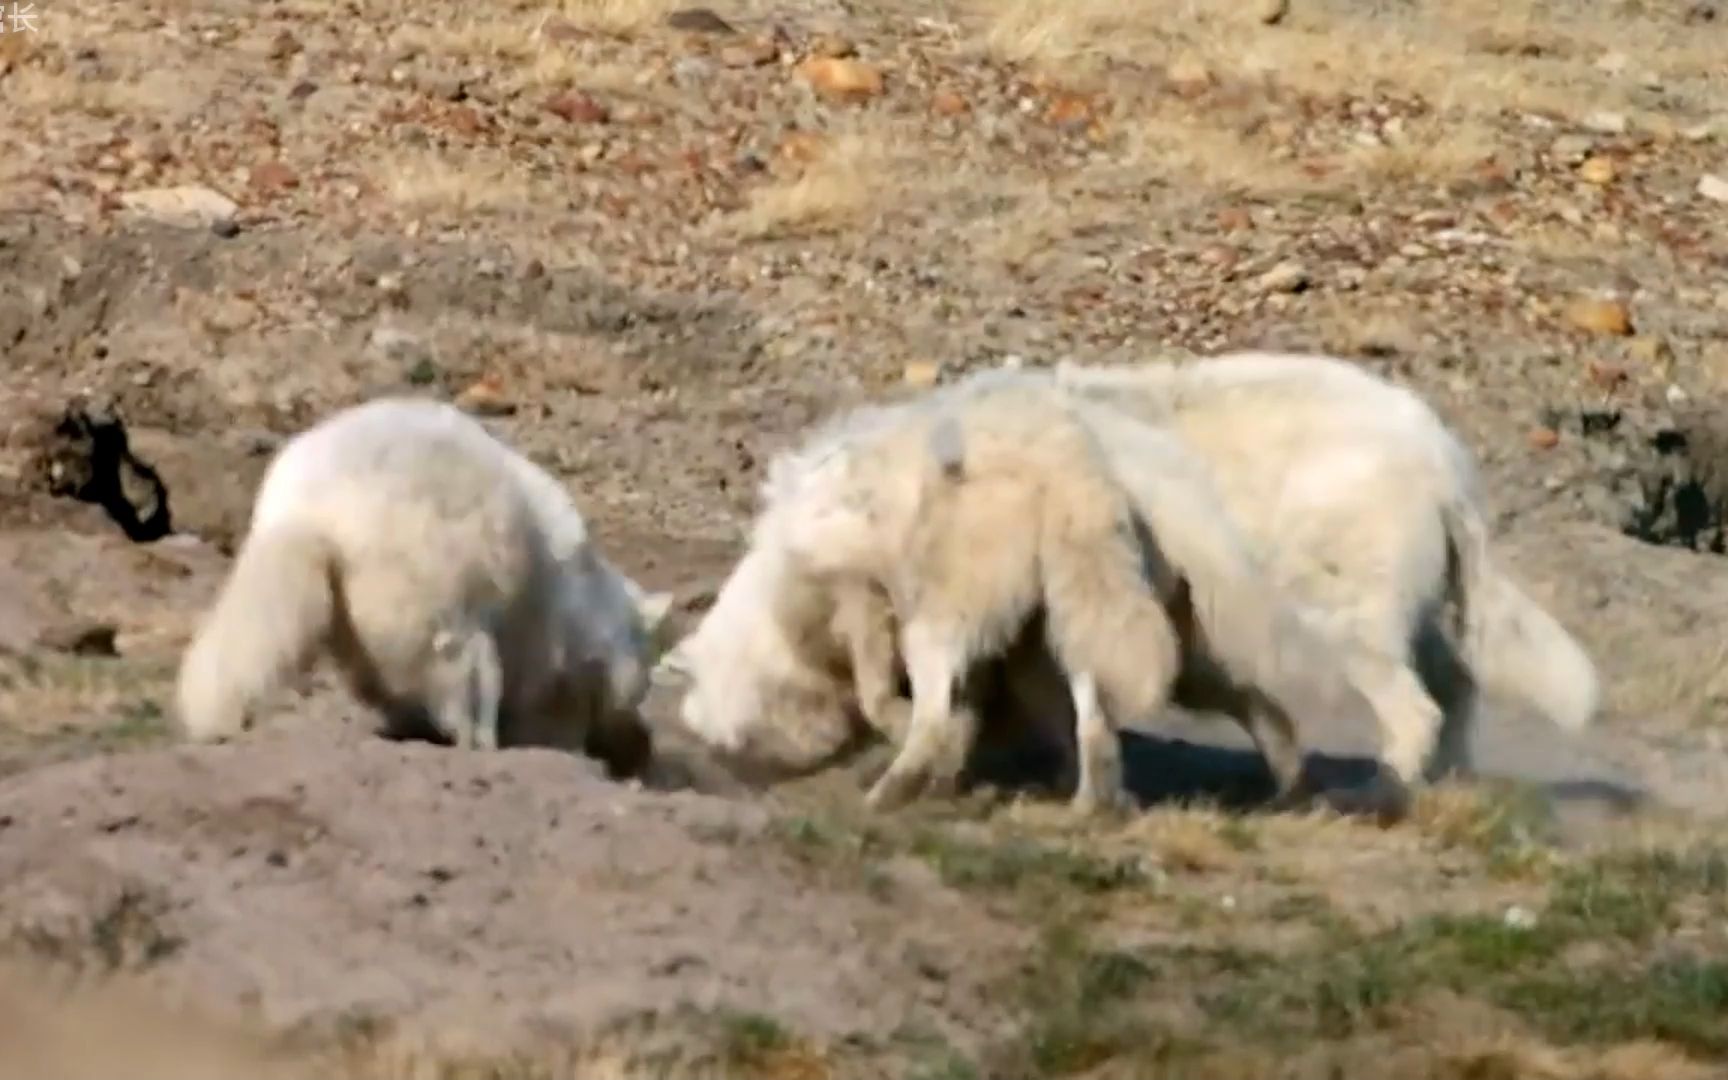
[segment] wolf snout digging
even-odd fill
[[[554,479],[453,406],[413,398],[386,398],[341,411],[290,440],[270,464],[256,496],[250,527],[225,584],[184,655],[177,684],[181,728],[194,742],[224,739],[248,727],[254,710],[280,682],[326,653],[333,658],[354,695],[381,713],[388,729],[400,733],[427,729],[458,746],[489,749],[521,740],[579,746],[631,745],[653,660],[650,644],[671,597],[647,593],[598,552],[576,507]]]

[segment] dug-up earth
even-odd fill
[[[0,12],[0,379],[0,1079],[489,1077],[1330,1078],[1665,1080],[1728,1076],[1728,811],[1720,512],[1728,474],[1728,147],[1728,14],[1716,0],[1178,3],[1173,0],[739,0],[696,10],[657,0],[129,0],[40,0]],[[858,808],[871,765],[764,790],[727,778],[677,737],[665,687],[653,698],[657,756],[638,777],[547,748],[480,754],[385,740],[326,675],[282,695],[258,730],[228,747],[175,746],[167,711],[177,654],[221,580],[271,450],[333,408],[405,390],[458,400],[570,485],[610,554],[696,617],[738,553],[764,461],[830,410],[1002,364],[1158,360],[1252,346],[1330,351],[1420,389],[1481,455],[1504,561],[1592,650],[1610,693],[1597,725],[1568,737],[1501,710],[1484,725],[1483,780],[1428,791],[1399,826],[1254,808],[1258,769],[1228,723],[1175,717],[1129,736],[1142,812],[1082,826],[1052,797],[993,788],[875,818]],[[1369,745],[1363,725],[1313,717],[1315,742],[1340,765]]]

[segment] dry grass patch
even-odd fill
[[[535,180],[526,168],[499,154],[470,149],[453,156],[430,151],[400,154],[379,164],[372,170],[371,179],[387,199],[408,213],[462,215],[522,208],[532,204],[544,194],[545,186]]]
[[[100,749],[127,749],[156,743],[166,738],[176,659],[137,660],[126,658],[54,654],[22,656],[0,660],[0,743],[33,750],[68,743]]]
[[[1352,148],[1344,153],[1339,162],[1343,172],[1356,180],[1370,184],[1395,183],[1423,183],[1439,185],[1470,173],[1494,156],[1501,145],[1493,130],[1484,124],[1461,118],[1451,121],[1430,119],[1412,125],[1386,143]]]
[[[800,133],[784,142],[780,160],[780,177],[752,191],[746,208],[713,220],[713,230],[742,239],[761,240],[828,234],[865,227],[891,209],[897,212],[939,196],[947,185],[929,161],[935,149],[923,144],[921,134],[873,117],[824,134]]]
[[[1102,0],[972,0],[982,47],[1000,58],[1082,78],[1095,77],[1113,63],[1160,67],[1185,54],[1199,60],[1220,77],[1268,78],[1289,89],[1321,95],[1362,94],[1372,89],[1419,96],[1444,110],[1490,113],[1513,108],[1575,116],[1594,109],[1618,108],[1637,115],[1639,85],[1648,77],[1705,81],[1721,76],[1696,35],[1680,33],[1671,14],[1622,4],[1562,21],[1534,0],[1502,5],[1471,0],[1438,8],[1365,11],[1358,5],[1322,1],[1298,4],[1276,28],[1257,25],[1250,6],[1206,6],[1186,0],[1155,0],[1130,6]]]
[[[1168,114],[1143,116],[1124,126],[1121,164],[1165,179],[1182,192],[1270,197],[1315,191],[1323,187],[1316,176],[1302,171],[1290,159],[1277,156],[1274,144],[1263,134],[1218,126],[1203,119]]]
[[[681,7],[692,6],[675,0],[561,0],[555,10],[564,18],[580,28],[617,35],[628,35],[641,32],[662,23],[667,15]]]
[[[87,80],[66,72],[55,72],[39,67],[24,67],[7,76],[3,83],[8,109],[53,113],[78,112],[101,118],[111,117],[129,111],[149,111],[149,95],[135,94],[133,88],[118,83]]]
[[[1397,304],[1363,308],[1365,301],[1359,298],[1327,294],[1315,298],[1308,307],[1323,350],[1337,356],[1378,358],[1415,355],[1421,350],[1425,328],[1421,317]]]
[[[310,1080],[319,1073],[301,1064],[291,1064],[270,1051],[267,1040],[251,1029],[168,1007],[159,993],[121,984],[62,993],[48,989],[53,983],[40,971],[9,965],[0,975],[0,1058],[0,1080],[112,1080],[123,1075],[131,1080],[228,1080],[239,1075],[264,1080]]]

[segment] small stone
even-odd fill
[[[219,222],[231,221],[238,210],[237,204],[227,197],[209,188],[198,185],[184,185],[175,187],[149,189],[123,193],[120,197],[122,207],[164,223],[184,227],[215,227]]]
[[[1721,203],[1728,203],[1728,179],[1714,174],[1706,174],[1700,178],[1696,188],[1697,194],[1710,201]]]
[[[1680,136],[1689,142],[1698,143],[1708,142],[1714,138],[1718,127],[1713,120],[1707,120],[1702,122],[1685,127],[1680,130]]]
[[[317,90],[317,84],[307,80],[300,80],[291,87],[287,95],[290,100],[298,101],[307,98]]]
[[[719,58],[723,65],[730,68],[741,68],[765,66],[777,62],[780,54],[779,44],[773,39],[768,37],[757,37],[745,42],[728,46],[720,51]]]
[[[1625,114],[1603,110],[1590,113],[1583,119],[1582,124],[1587,130],[1604,135],[1623,135],[1629,130],[1629,121]]]
[[[841,58],[813,57],[798,65],[798,73],[819,95],[832,100],[858,102],[883,93],[884,81],[881,73],[874,68],[858,60]]]
[[[424,367],[430,370],[430,356],[424,341],[418,336],[396,326],[377,326],[369,336],[368,343],[370,348],[392,362],[401,364],[410,369],[410,381],[420,385],[430,381],[430,374],[422,380],[417,380],[412,373],[416,367]]]
[[[827,140],[819,134],[809,132],[795,131],[788,134],[781,142],[776,150],[776,158],[797,171],[823,157],[827,149]]]
[[[267,195],[298,187],[300,182],[298,176],[290,167],[279,161],[272,160],[264,162],[252,169],[249,178],[249,186],[256,192]]]
[[[1091,100],[1084,95],[1064,93],[1057,96],[1051,103],[1045,113],[1045,120],[1054,126],[1066,129],[1083,129],[1090,124],[1093,118],[1093,106]]]
[[[605,106],[587,94],[575,91],[571,91],[556,96],[548,100],[544,106],[547,111],[569,122],[576,123],[603,124],[610,120],[610,112]]]
[[[1630,378],[1630,373],[1620,365],[1597,362],[1591,362],[1586,372],[1591,383],[1601,390],[1611,393],[1626,384]]]
[[[1566,320],[1579,329],[1596,334],[1615,336],[1630,336],[1633,331],[1630,313],[1626,305],[1617,299],[1581,298],[1571,302],[1565,309]]]
[[[665,21],[669,27],[686,32],[716,35],[729,35],[737,32],[734,27],[711,9],[702,7],[675,10],[667,15]]]
[[[1258,0],[1254,10],[1255,18],[1264,25],[1274,25],[1282,21],[1288,13],[1289,5],[1288,0]]]
[[[1251,213],[1244,207],[1227,207],[1218,211],[1215,216],[1215,220],[1220,228],[1227,232],[1232,232],[1250,230],[1255,226]]]
[[[1550,153],[1556,159],[1566,164],[1572,164],[1581,161],[1589,155],[1594,148],[1595,140],[1589,136],[1579,135],[1565,135],[1558,138],[1551,144]]]
[[[1300,292],[1307,288],[1311,282],[1308,272],[1298,262],[1286,261],[1274,267],[1259,278],[1258,283],[1260,291],[1277,294],[1287,294]]]
[[[1503,915],[1503,924],[1511,929],[1526,930],[1534,928],[1538,920],[1536,914],[1528,908],[1518,905],[1512,905],[1507,908]]]
[[[457,395],[454,403],[465,411],[482,416],[503,416],[515,413],[516,405],[509,401],[504,391],[501,379],[495,375],[488,374],[476,380]]]
[[[834,33],[822,33],[813,39],[810,46],[811,55],[818,57],[841,59],[857,56],[856,47],[849,39]]]
[[[1199,56],[1192,52],[1184,52],[1171,62],[1166,71],[1167,79],[1178,92],[1185,94],[1195,94],[1205,91],[1212,83],[1213,77],[1209,68]]]
[[[1587,158],[1578,168],[1578,174],[1585,182],[1599,186],[1605,186],[1613,182],[1616,177],[1616,168],[1612,159],[1598,155]]]
[[[1640,364],[1656,367],[1672,362],[1674,355],[1672,348],[1666,340],[1651,336],[1641,336],[1628,343],[1627,352],[1629,357]]]
[[[902,382],[908,386],[923,389],[935,386],[940,378],[942,371],[940,362],[926,360],[907,363],[903,369]]]
[[[272,59],[285,59],[300,51],[302,47],[293,34],[284,28],[276,34],[269,45],[268,54]]]
[[[1533,449],[1546,450],[1554,448],[1559,443],[1559,435],[1554,429],[1547,427],[1540,427],[1533,430],[1528,437],[1528,442]]]
[[[938,91],[931,99],[931,109],[939,115],[950,116],[956,116],[964,114],[970,110],[970,106],[967,100],[955,91]]]
[[[575,42],[583,40],[587,35],[578,25],[563,17],[553,17],[545,22],[540,29],[540,34],[548,40],[558,42]]]

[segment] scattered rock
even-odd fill
[[[921,389],[933,387],[939,382],[942,372],[941,363],[934,361],[923,360],[907,363],[903,369],[902,381],[905,385]]]
[[[1696,189],[1697,194],[1711,201],[1722,203],[1728,203],[1728,178],[1721,177],[1713,174],[1706,174],[1699,179]]]
[[[1628,344],[1627,349],[1628,355],[1635,361],[1643,365],[1657,367],[1671,363],[1674,357],[1673,350],[1666,340],[1651,336],[1643,336],[1635,339]]]
[[[1503,917],[1503,924],[1509,928],[1519,930],[1526,930],[1534,928],[1538,922],[1536,914],[1528,908],[1518,905],[1511,905],[1505,911]]]
[[[1272,268],[1258,279],[1258,287],[1263,292],[1277,294],[1287,294],[1301,292],[1311,284],[1311,277],[1302,265],[1293,261],[1286,261]]]
[[[1044,119],[1053,126],[1070,130],[1082,130],[1091,124],[1094,118],[1094,108],[1092,100],[1085,95],[1065,93],[1057,95],[1045,111]]]
[[[213,228],[222,222],[232,222],[239,206],[225,195],[201,185],[183,185],[173,187],[155,188],[123,193],[120,197],[122,207],[162,223],[187,228]]]
[[[665,22],[669,27],[686,32],[715,35],[728,35],[735,34],[736,30],[733,26],[711,9],[703,7],[675,10],[666,16]]]
[[[800,171],[823,156],[827,149],[827,141],[823,136],[809,132],[795,131],[788,134],[777,147],[775,155],[777,160],[794,172]]]
[[[1550,155],[1564,164],[1574,164],[1581,161],[1590,155],[1595,145],[1595,140],[1589,136],[1581,135],[1565,135],[1558,138],[1551,144]]]
[[[1540,450],[1546,450],[1551,449],[1559,443],[1559,434],[1553,428],[1545,427],[1540,427],[1533,430],[1527,438],[1532,448]]]
[[[1593,362],[1589,364],[1587,373],[1591,383],[1603,391],[1611,393],[1622,387],[1629,379],[1630,375],[1626,368],[1619,365],[1599,362]]]
[[[1616,168],[1613,160],[1605,156],[1595,155],[1582,162],[1578,168],[1578,174],[1585,182],[1599,186],[1605,186],[1613,182],[1617,174]]]
[[[575,90],[552,97],[545,104],[545,110],[571,123],[604,124],[610,120],[610,111],[602,104],[587,94]]]
[[[881,94],[884,88],[884,77],[874,67],[854,59],[822,57],[811,57],[798,66],[798,73],[821,97],[838,101],[860,102]]]
[[[1254,226],[1252,215],[1245,207],[1226,207],[1217,212],[1215,219],[1220,229],[1227,232],[1251,230]]]
[[[286,29],[281,29],[272,39],[268,48],[268,55],[273,59],[285,59],[301,51],[302,47],[300,43],[292,33]]]
[[[1197,94],[1206,90],[1212,85],[1213,77],[1209,68],[1199,56],[1192,52],[1185,52],[1170,63],[1166,71],[1166,76],[1172,87],[1180,93],[1187,95]]]
[[[1565,309],[1565,319],[1574,326],[1590,333],[1615,336],[1628,336],[1632,334],[1633,328],[1629,310],[1623,302],[1611,299],[1593,298],[1580,298],[1571,302]]]
[[[841,59],[857,56],[856,46],[848,39],[835,33],[824,33],[816,36],[812,41],[810,47],[811,55],[818,57]]]
[[[970,104],[963,96],[952,91],[938,91],[931,99],[931,109],[939,115],[956,116],[967,113],[970,109]]]
[[[271,160],[262,163],[251,170],[249,184],[252,190],[260,194],[273,195],[299,186],[299,177],[295,171],[281,161]]]
[[[581,41],[588,35],[577,25],[568,19],[561,17],[554,17],[547,20],[540,28],[539,33],[548,40],[566,43]]]
[[[1625,114],[1611,111],[1601,110],[1589,114],[1582,120],[1582,126],[1588,130],[1599,134],[1610,135],[1623,135],[1629,130],[1629,121]]]
[[[1259,22],[1266,25],[1274,25],[1282,21],[1288,13],[1289,5],[1288,0],[1258,0],[1254,9],[1254,15]]]
[[[473,382],[456,396],[455,404],[465,411],[482,416],[504,416],[516,412],[516,405],[508,399],[501,380],[497,375],[488,374]]]
[[[730,68],[760,67],[775,63],[779,60],[780,50],[778,42],[771,37],[759,37],[740,43],[727,46],[719,52],[720,63]]]
[[[412,373],[419,366],[430,368],[430,353],[424,341],[417,335],[395,326],[381,325],[374,329],[367,340],[369,348],[391,361],[402,365]],[[422,385],[431,378],[416,379],[410,373],[410,381]]]

